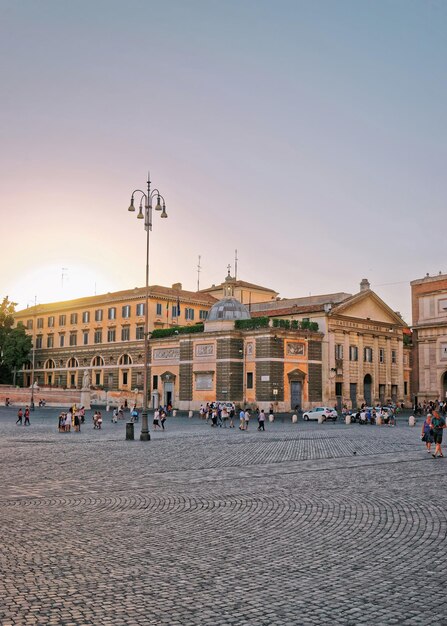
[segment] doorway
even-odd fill
[[[302,381],[291,381],[290,385],[291,393],[291,407],[294,411],[296,406],[298,411],[302,409]]]
[[[350,392],[351,408],[356,410],[357,406],[357,383],[350,383]]]
[[[165,406],[169,405],[173,406],[173,398],[174,386],[172,382],[165,382],[164,385],[164,404]]]
[[[372,404],[372,378],[370,374],[366,374],[364,378],[364,397],[366,405],[370,407]]]

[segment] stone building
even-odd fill
[[[316,322],[323,335],[323,404],[340,408],[345,405],[351,408],[362,404],[373,405],[377,403],[397,402],[411,404],[409,353],[404,354],[404,331],[409,329],[402,318],[372,291],[367,280],[363,278],[358,294],[337,293],[258,304],[252,306],[253,317],[266,315],[278,319],[303,322]]]
[[[142,388],[143,382],[144,324],[145,320],[146,288],[135,289],[55,303],[37,305],[18,312],[15,316],[16,323],[22,322],[32,336],[35,349],[34,358],[34,380],[40,386],[81,389],[83,370],[88,369],[92,387],[129,391]],[[216,300],[211,295],[185,291],[178,282],[170,288],[155,286],[149,287],[149,330],[182,325],[192,325],[205,319],[209,309]],[[22,370],[22,382],[25,387],[31,385],[32,365],[31,359]]]
[[[413,344],[413,374],[414,400],[418,402],[447,399],[447,274],[439,274],[432,277],[427,274],[424,278],[411,281]]]
[[[253,405],[268,409],[272,404],[275,411],[287,411],[297,406],[304,407],[321,403],[323,386],[322,371],[322,333],[307,330],[274,328],[268,319],[252,320],[248,309],[231,295],[227,295],[212,306],[202,332],[176,334],[175,329],[171,329],[171,336],[157,337],[155,332],[150,340],[152,405],[171,403],[181,409],[198,409],[201,404],[214,401],[231,401],[241,405]]]

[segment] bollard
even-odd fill
[[[175,408],[173,411],[173,416],[175,417],[177,415],[177,411]]]
[[[126,440],[134,440],[134,423],[132,422],[127,422],[126,425]]]
[[[416,425],[416,420],[414,416],[412,414],[409,418],[409,426],[412,427]]]
[[[271,414],[269,416],[269,422],[273,422],[274,420],[274,416],[275,415]]]
[[[377,416],[376,419],[376,425],[380,426],[381,424],[382,426],[382,418],[379,416]]]
[[[350,425],[351,423],[351,415],[347,414],[345,417],[345,424]]]
[[[324,423],[325,419],[324,416],[320,415],[318,418],[318,423],[320,424]]]
[[[193,411],[191,410],[189,410],[188,417],[191,418],[193,417]]]
[[[297,415],[295,413],[292,417],[292,423],[297,423],[298,419]]]

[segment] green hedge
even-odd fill
[[[278,328],[290,329],[297,330],[299,329],[304,330],[317,331],[319,330],[319,326],[317,322],[313,322],[306,320],[301,321],[278,318],[273,318],[272,322],[272,326]]]
[[[269,317],[260,317],[244,320],[235,320],[235,328],[242,330],[251,330],[260,328],[264,328],[269,326]]]
[[[151,338],[159,338],[172,336],[180,334],[184,334],[197,333],[203,332],[204,328],[204,323],[199,323],[194,325],[188,326],[177,326],[169,328],[161,329],[157,329],[153,330],[150,334]]]

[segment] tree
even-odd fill
[[[27,336],[24,326],[21,323],[14,329],[14,316],[16,303],[10,301],[7,295],[0,304],[0,383],[10,383],[12,380],[12,374],[13,370],[20,368],[29,356],[32,346],[32,342],[31,337]]]

